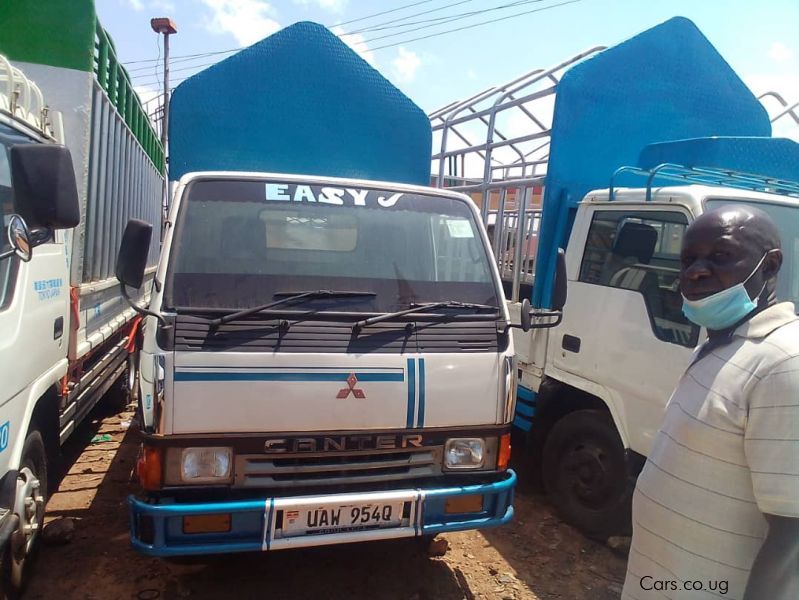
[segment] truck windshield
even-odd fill
[[[323,297],[304,304],[302,310],[326,310],[372,313],[400,310],[416,303],[455,300],[499,306],[498,287],[491,268],[490,257],[468,204],[461,199],[381,189],[261,180],[201,180],[188,185],[174,231],[165,292],[165,307],[178,309],[241,309],[269,302],[283,290],[342,289],[374,293],[367,296]]]
[[[799,207],[785,204],[750,201],[745,201],[769,214],[779,229],[781,239],[783,255],[783,263],[778,277],[777,292],[778,299],[784,301],[792,301],[799,312]],[[715,198],[706,200],[706,208],[710,210],[741,201],[721,198]]]

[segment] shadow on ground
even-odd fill
[[[626,559],[618,555],[604,544],[593,541],[559,519],[548,503],[536,467],[518,452],[512,464],[519,478],[515,499],[515,517],[509,526],[482,531],[482,535],[515,571],[515,577],[540,599],[559,598],[574,600],[618,600],[624,577]]]

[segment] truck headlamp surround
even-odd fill
[[[233,459],[232,447],[189,447],[182,449],[180,463],[180,478],[182,482],[190,484],[197,483],[222,483],[230,481],[232,473]]]
[[[486,454],[486,447],[485,440],[481,438],[451,438],[446,441],[444,452],[444,465],[446,469],[455,470],[481,469],[485,464]]]

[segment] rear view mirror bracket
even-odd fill
[[[525,298],[521,304],[519,325],[511,324],[509,328],[519,328],[526,332],[532,329],[542,329],[556,327],[562,322],[563,312],[567,297],[567,278],[565,252],[562,248],[558,248],[554,280],[551,309],[532,309],[529,299]],[[555,319],[550,321],[540,322],[541,319]]]
[[[156,312],[139,306],[134,301],[129,295],[127,291],[128,286],[139,290],[142,286],[149,253],[152,234],[152,225],[137,219],[130,219],[127,224],[121,240],[116,267],[116,277],[120,284],[121,294],[134,311],[143,316],[151,316],[157,319],[161,327],[167,327],[167,323],[163,316]]]
[[[139,306],[129,295],[125,283],[120,282],[120,290],[123,297],[132,309],[138,314],[144,317],[149,316],[155,317],[161,327],[167,327],[168,325],[166,320],[162,315],[143,307]]]

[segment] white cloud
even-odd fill
[[[789,107],[799,102],[799,76],[791,72],[779,74],[754,74],[742,77],[744,81],[757,97],[769,92],[776,92]],[[772,123],[773,135],[777,137],[786,137],[799,142],[799,124],[787,113]],[[780,100],[772,96],[766,96],[761,101],[772,119],[781,114],[786,108]],[[799,118],[799,107],[793,110]]]
[[[377,69],[377,62],[373,52],[369,47],[364,37],[360,34],[347,34],[339,27],[334,27],[330,30],[336,35],[348,46],[357,53],[373,67]]]
[[[211,14],[205,25],[207,30],[214,34],[228,33],[234,36],[240,45],[250,45],[272,34],[280,29],[280,24],[269,16],[275,12],[269,3],[259,0],[201,0],[211,10]]]
[[[392,62],[396,78],[399,82],[408,83],[414,80],[417,71],[422,63],[421,59],[418,54],[401,46],[398,49],[397,57]]]
[[[475,80],[478,78],[477,74],[475,70],[471,68],[467,70],[466,74],[467,78],[471,80]]]
[[[151,86],[142,85],[140,86],[134,86],[134,90],[138,95],[144,109],[151,121],[158,116],[159,119],[161,115],[159,112],[163,102],[163,96],[158,89]],[[155,122],[151,123],[155,126]]]
[[[137,93],[143,105],[151,101],[160,95],[160,91],[153,87],[145,85],[141,85],[137,86],[134,86],[134,91]]]
[[[777,62],[787,62],[792,60],[794,56],[793,50],[785,44],[781,42],[775,42],[770,45],[768,56]]]
[[[146,8],[149,10],[157,10],[169,12],[174,12],[176,8],[174,2],[171,0],[149,0],[146,4],[144,0],[126,0],[127,4],[134,10],[140,12]]]
[[[338,14],[342,13],[348,4],[348,0],[294,0],[294,3],[305,6],[316,5],[325,10]]]

